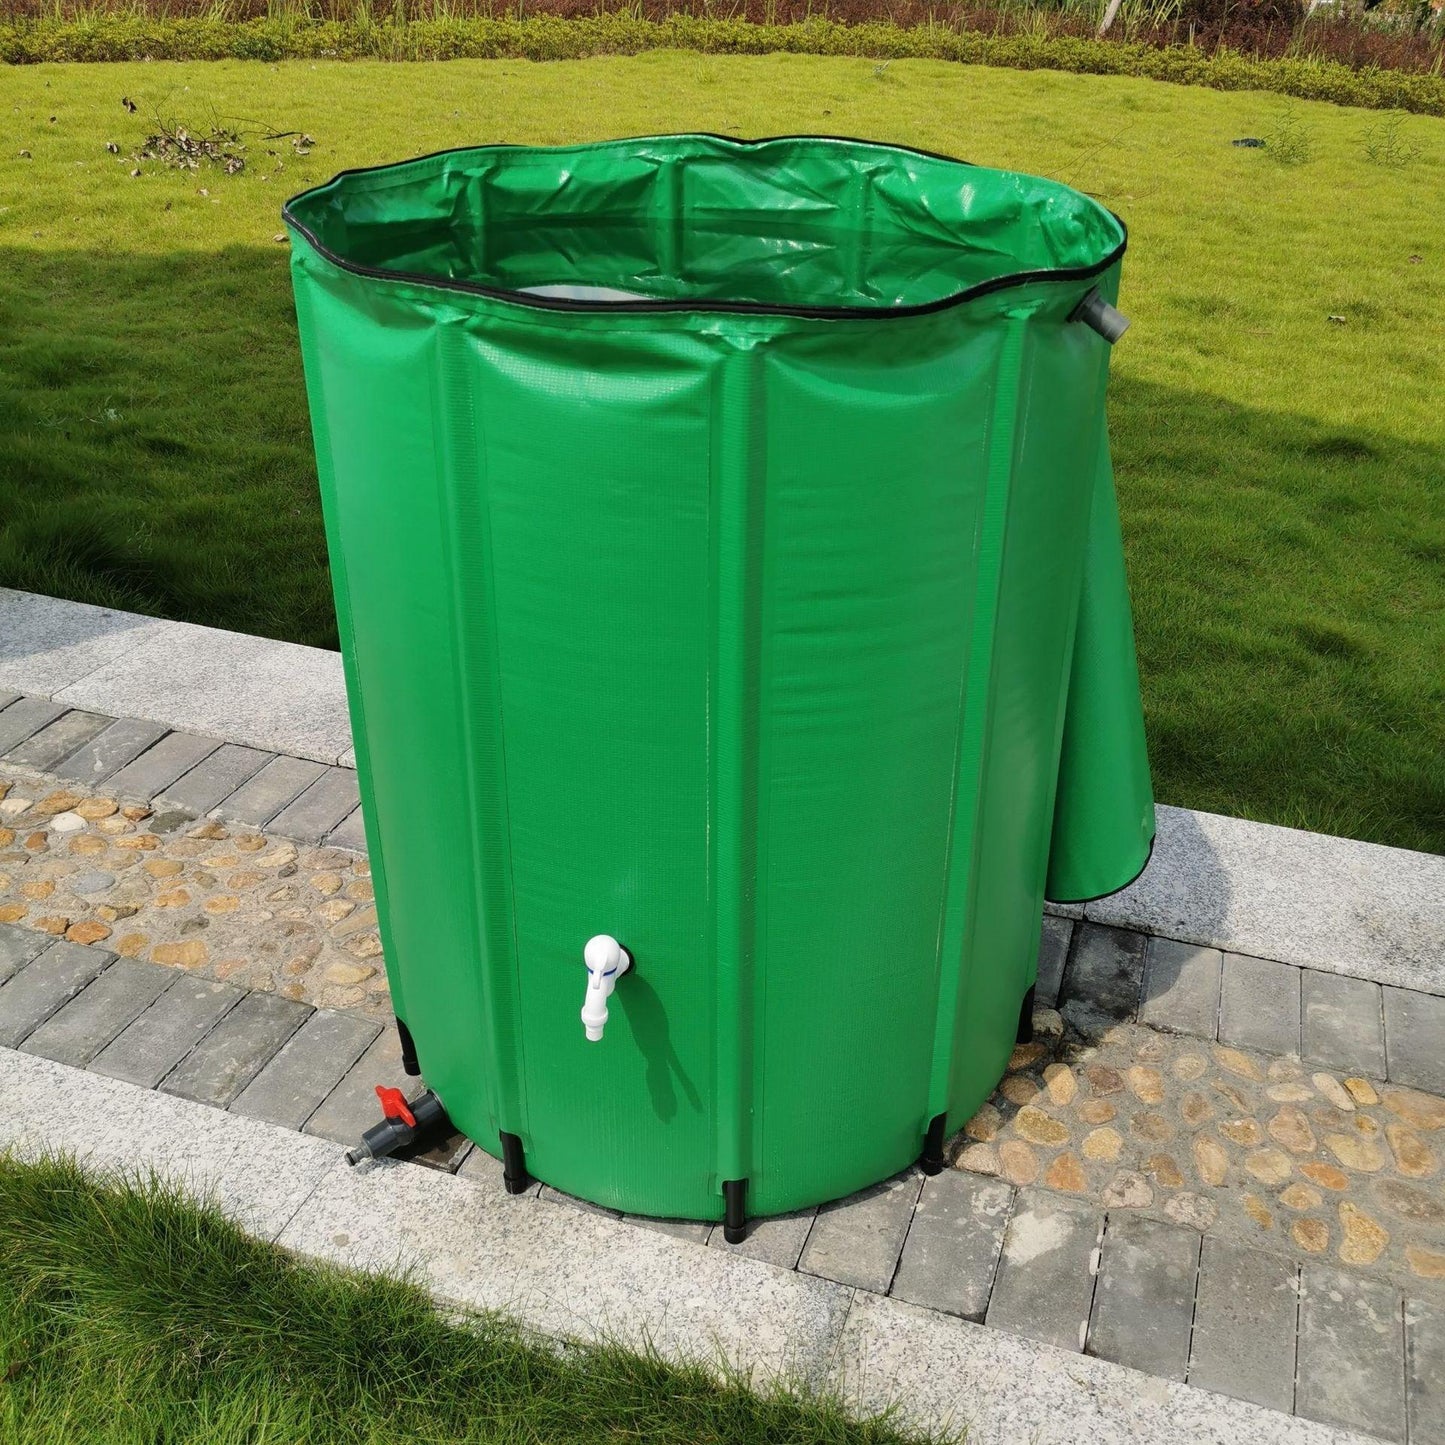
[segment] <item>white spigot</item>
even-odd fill
[[[629,969],[632,961],[630,955],[611,935],[595,935],[584,947],[584,960],[588,975],[586,993],[581,1015],[588,1041],[600,1041],[609,1016],[607,1002],[616,985],[617,979]]]

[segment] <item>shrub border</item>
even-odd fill
[[[243,59],[382,59],[391,60],[520,59],[546,61],[674,48],[712,54],[793,53],[877,59],[920,58],[1012,68],[1133,76],[1229,91],[1259,90],[1347,105],[1445,116],[1445,76],[1375,68],[1355,69],[1338,61],[1303,58],[1260,59],[1225,50],[1210,54],[1189,46],[1158,47],[1087,38],[984,34],[932,24],[906,28],[882,21],[847,25],[819,17],[787,25],[675,15],[656,21],[617,12],[574,18],[551,16],[408,21],[313,21],[285,16],[236,22],[214,19],[156,19],[124,15],[0,23],[0,60],[9,63]]]

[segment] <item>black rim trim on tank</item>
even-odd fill
[[[1083,898],[1061,899],[1046,896],[1046,902],[1061,906],[1069,906],[1084,905],[1109,898],[1131,886],[1142,876],[1151,862],[1157,835],[1151,837],[1147,854],[1143,864],[1135,874],[1124,883],[1098,894]]]
[[[1117,214],[1104,208],[1124,233],[1116,249],[1091,266],[1018,272],[988,280],[932,302],[898,307],[826,306],[787,306],[745,301],[717,302],[682,300],[605,301],[543,296],[461,280],[366,266],[347,260],[321,243],[311,229],[295,219],[293,204],[346,178],[481,150],[524,149],[565,149],[498,143],[491,145],[447,148],[403,161],[343,170],[322,185],[290,197],[282,206],[282,220],[301,234],[319,255],[342,270],[361,277],[476,295],[539,310],[593,314],[713,313],[771,315],[826,320],[883,320],[921,316],[940,312],[994,292],[1035,283],[1084,281],[1104,274],[1124,255],[1128,243],[1127,226]],[[973,162],[920,148],[834,135],[804,134],[744,139],[707,132],[684,133],[744,148],[790,141],[812,141],[873,146],[963,166],[974,166]],[[621,145],[638,140],[667,138],[641,135],[607,143]]]

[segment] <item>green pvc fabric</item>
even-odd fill
[[[1110,345],[1074,313],[1093,288],[1115,300],[1125,231],[1105,209],[1061,185],[885,145],[809,137],[750,143],[692,134],[561,148],[481,147],[343,175],[287,204],[296,300],[376,895],[393,1002],[450,1117],[486,1150],[515,1134],[532,1173],[561,1189],[630,1212],[718,1219],[724,1181],[746,1180],[748,1212],[766,1215],[838,1196],[894,1173],[918,1156],[931,1124],[962,1125],[1003,1073],[1035,972],[1043,896],[1075,899],[1124,886],[1147,862],[1153,816],[1104,407]],[[606,932],[632,952],[600,1043],[584,1039],[582,945]]]

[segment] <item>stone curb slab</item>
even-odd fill
[[[0,686],[110,716],[152,720],[172,728],[335,765],[352,748],[340,654],[331,651],[185,623],[172,622],[8,589],[0,589]]]
[[[0,1112],[0,1147],[28,1160],[55,1153],[74,1154],[88,1170],[144,1176],[152,1172],[198,1196],[209,1196],[233,1219],[259,1238],[274,1239],[328,1173],[345,1168],[343,1150],[334,1144],[249,1120],[37,1057],[0,1048],[0,1084],[7,1104]]]
[[[901,1421],[923,1427],[966,1429],[968,1445],[1181,1445],[1343,1445],[1367,1438],[1155,1378],[1087,1356],[1068,1353],[941,1314],[859,1292],[849,1315],[842,1350],[845,1400],[859,1411],[873,1412],[895,1405]]]
[[[821,1382],[830,1377],[852,1291],[843,1286],[734,1257],[562,1203],[508,1201],[469,1179],[390,1162],[329,1175],[279,1238],[282,1245],[304,1254],[372,1272],[411,1268],[434,1294],[472,1310],[502,1310],[548,1335],[616,1338],[637,1346],[648,1340],[669,1355],[706,1359],[724,1357],[744,1367]]]
[[[1089,920],[1262,958],[1356,976],[1420,991],[1445,994],[1445,857],[1162,805],[1156,807],[1157,837],[1150,865],[1133,885],[1083,908]]]
[[[535,1328],[574,1337],[603,1334],[637,1343],[646,1338],[671,1357],[711,1359],[835,1386],[858,1409],[869,1412],[897,1404],[906,1420],[928,1427],[967,1425],[971,1445],[1175,1445],[1183,1440],[1233,1445],[1342,1445],[1363,1438],[1140,1374],[1102,1361],[1038,1345],[972,1324],[560,1205],[520,1204],[473,1180],[391,1162],[351,1171],[334,1144],[7,1050],[0,1050],[0,1085],[8,1106],[0,1117],[0,1146],[24,1157],[67,1151],[97,1171],[159,1174],[214,1200],[246,1229],[300,1253],[368,1270],[407,1268],[448,1302],[470,1308],[510,1308]]]

